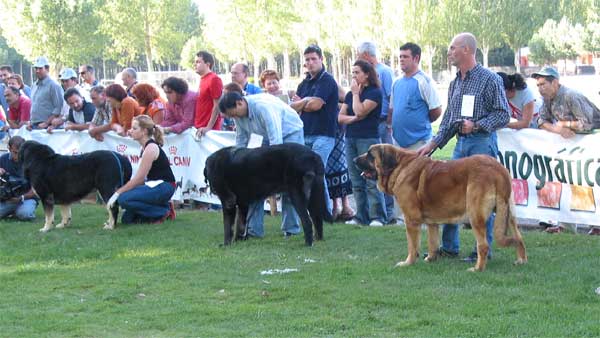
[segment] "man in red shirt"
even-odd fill
[[[27,96],[21,94],[19,89],[15,87],[7,87],[4,93],[5,98],[9,106],[8,115],[8,126],[5,126],[5,129],[11,128],[12,129],[18,129],[22,126],[28,124],[30,119],[31,101]]]
[[[195,72],[201,76],[200,82],[199,93],[196,103],[194,125],[197,129],[197,136],[200,137],[210,130],[221,130],[222,123],[222,119],[219,113],[218,106],[218,101],[221,96],[223,88],[222,80],[211,70],[214,65],[214,57],[209,53],[205,51],[201,51],[196,54],[195,63]]]

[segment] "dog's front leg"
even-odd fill
[[[45,222],[44,227],[39,230],[41,232],[47,232],[51,230],[53,226],[54,216],[54,211],[53,204],[45,203],[43,203],[44,210],[45,216]]]
[[[428,256],[423,259],[427,262],[432,262],[438,258],[439,240],[439,224],[430,224],[427,226],[428,236]]]
[[[420,240],[420,233],[421,231],[419,223],[411,222],[407,222],[406,226],[406,230],[408,246],[408,255],[405,261],[400,262],[395,265],[400,267],[407,266],[414,264],[417,260]]]
[[[239,206],[238,206],[236,222],[235,237],[236,240],[243,240],[247,239],[248,235],[247,230],[247,220],[248,210],[249,206],[245,205],[241,205]]]
[[[104,223],[104,225],[103,229],[108,230],[113,230],[115,226],[119,210],[119,207],[116,202],[112,207],[112,208],[107,207],[108,214],[109,216],[108,220]]]
[[[62,221],[55,227],[58,228],[63,228],[69,226],[71,222],[72,217],[71,216],[71,209],[69,204],[65,205],[60,205]]]

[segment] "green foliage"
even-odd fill
[[[552,63],[560,59],[567,59],[576,57],[583,49],[583,30],[582,26],[578,24],[573,27],[565,17],[559,22],[552,20],[547,20],[540,30],[535,33],[530,43],[531,55],[533,60],[538,63]]]
[[[180,211],[176,221],[162,224],[120,225],[113,232],[100,229],[107,213],[102,206],[74,204],[72,227],[43,234],[37,231],[44,219],[40,208],[35,223],[0,221],[0,309],[0,332],[6,337],[192,337],[499,337],[600,337],[598,296],[593,292],[599,285],[597,273],[598,237],[524,232],[530,264],[513,267],[514,250],[494,247],[494,257],[483,274],[465,271],[470,265],[455,259],[443,259],[430,264],[419,261],[415,266],[399,269],[392,266],[406,255],[406,235],[403,227],[391,226],[374,228],[336,224],[325,226],[325,239],[308,249],[299,235],[285,241],[279,231],[281,218],[266,216],[266,237],[237,243],[225,248],[219,245],[223,238],[220,212]],[[474,245],[473,232],[461,230],[462,255],[466,255]],[[295,268],[300,271],[285,274],[261,275],[261,270]]]

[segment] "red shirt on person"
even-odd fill
[[[199,94],[196,101],[194,123],[194,127],[199,128],[207,126],[214,108],[214,104],[213,100],[221,98],[223,87],[222,81],[213,71],[201,77],[201,80],[199,90]],[[215,130],[221,130],[222,122],[222,118],[219,114],[215,123],[212,129]]]
[[[14,106],[9,106],[8,115],[8,120],[13,121],[17,123],[25,122],[30,120],[31,101],[26,95],[21,95],[18,100]]]

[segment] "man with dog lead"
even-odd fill
[[[307,72],[306,77],[299,85],[290,105],[293,109],[299,113],[304,125],[304,134],[305,144],[320,156],[326,168],[329,156],[334,148],[337,125],[338,106],[339,98],[338,86],[334,78],[325,69],[323,62],[323,54],[321,48],[316,45],[309,45],[304,52],[305,65]],[[325,180],[325,192],[328,212],[332,212],[332,203],[328,195],[327,183]]]
[[[226,116],[235,120],[236,130],[236,147],[247,147],[254,139],[261,140],[261,146],[274,145],[285,143],[296,143],[304,145],[304,134],[303,123],[297,113],[277,97],[270,94],[260,94],[244,96],[240,93],[233,91],[225,94],[219,102],[219,110]],[[300,233],[300,220],[287,193],[282,195],[282,224],[281,229],[286,237]],[[252,237],[264,237],[263,225],[264,205],[264,199],[252,203],[249,207],[247,218],[247,234]]]
[[[12,215],[20,220],[27,221],[35,219],[35,210],[37,206],[37,201],[34,197],[33,189],[29,188],[27,192],[18,196],[15,196],[3,201],[0,201],[0,220]],[[10,176],[21,179],[24,184],[26,182],[23,177],[22,163],[20,163],[18,158],[20,147],[25,141],[21,136],[13,136],[8,143],[8,148],[9,152],[0,156],[0,177],[6,173]],[[1,190],[6,186],[0,186]]]
[[[440,126],[438,134],[432,140],[417,151],[421,155],[427,155],[445,140],[452,137],[452,126],[456,123],[460,123],[460,130],[453,154],[453,159],[458,159],[477,154],[485,154],[495,158],[497,153],[497,141],[495,131],[506,126],[510,119],[510,113],[501,77],[477,63],[475,56],[477,48],[476,37],[470,33],[461,33],[454,37],[448,49],[448,59],[458,70],[456,78],[450,83],[448,91],[448,105]],[[442,243],[439,254],[448,257],[457,257],[459,253],[459,233],[457,224],[443,224]],[[494,216],[492,214],[486,223],[487,235],[487,241],[491,248]],[[477,258],[476,249],[463,261],[474,262]],[[491,249],[488,254],[491,258]]]

